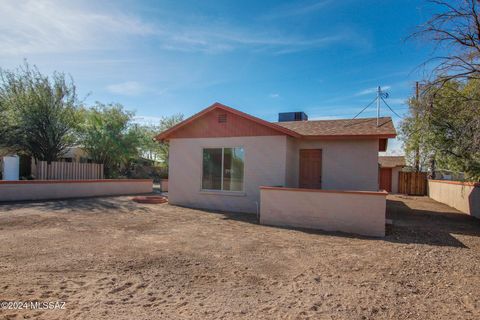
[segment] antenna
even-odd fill
[[[380,112],[381,100],[394,114],[400,118],[403,118],[391,108],[385,100],[389,97],[389,95],[386,91],[382,91],[381,87],[379,85],[377,88],[377,94],[375,98],[365,107],[351,119],[355,119],[361,114],[375,102],[377,103],[377,127],[381,126],[380,125],[379,120],[380,116]]]
[[[379,125],[380,109],[380,102],[381,88],[382,87],[378,86],[377,91],[377,102],[376,100],[377,104],[377,128]]]
[[[388,96],[389,96],[387,92],[382,91],[380,86],[378,86],[377,89],[377,96],[376,100],[377,104],[377,128],[379,125],[380,112],[381,100],[382,100],[386,103],[384,99],[384,98],[388,98]]]

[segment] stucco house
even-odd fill
[[[379,189],[378,151],[386,151],[388,139],[396,137],[396,132],[390,117],[380,118],[377,126],[377,118],[334,120],[319,120],[309,121],[305,113],[297,112],[280,114],[279,122],[269,122],[218,103],[214,104],[157,136],[158,141],[168,141],[170,148],[169,157],[169,202],[176,205],[225,211],[246,212],[258,212],[261,186],[331,190],[370,191],[376,193]]]

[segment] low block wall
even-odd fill
[[[76,198],[83,197],[104,196],[151,193],[153,190],[153,181],[141,179],[103,179],[101,180],[43,180],[21,181],[0,181],[0,202],[9,201],[39,200],[56,199]]]
[[[168,179],[161,179],[160,182],[160,188],[162,192],[168,192]]]
[[[428,194],[430,198],[448,205],[462,212],[473,216],[480,219],[480,183],[472,183],[455,181],[433,180],[428,180]]]
[[[387,192],[347,191],[319,190],[290,188],[261,187],[260,220],[261,224],[281,226],[288,226],[331,231],[339,231],[363,235],[381,237],[385,236],[385,217]]]

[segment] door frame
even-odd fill
[[[380,167],[379,170],[379,189],[382,189],[382,172],[388,172],[388,174],[389,188],[384,188],[388,193],[392,192],[393,179],[392,176],[393,170],[392,168]]]
[[[320,188],[318,188],[319,190],[323,188],[323,176],[324,176],[323,172],[324,168],[323,161],[323,149],[319,148],[303,148],[298,150],[298,155],[299,159],[298,164],[298,185],[300,189],[301,187],[301,162],[302,164],[301,157],[301,153],[302,151],[313,150],[320,151],[320,164],[321,162],[320,169]]]

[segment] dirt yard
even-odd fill
[[[163,205],[142,205],[131,202],[128,197],[0,205],[0,300],[17,301],[66,301],[65,310],[0,310],[0,316],[11,319],[233,319],[480,319],[480,222],[427,198],[389,197],[388,216],[394,223],[385,239],[375,239],[342,234],[283,229],[256,225],[254,216],[238,214],[222,214]]]

